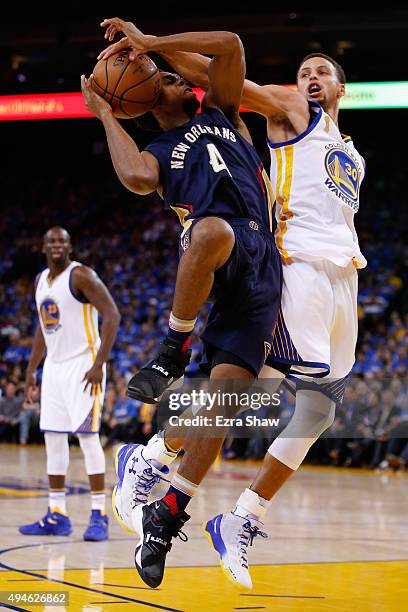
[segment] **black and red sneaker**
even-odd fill
[[[149,504],[137,506],[132,513],[132,523],[142,542],[135,548],[135,566],[142,580],[150,587],[155,588],[161,584],[164,573],[166,556],[172,547],[171,540],[177,536],[185,542],[189,538],[180,530],[191,517],[183,510],[173,514],[171,510],[162,499]]]
[[[141,368],[139,372],[130,379],[127,389],[127,395],[132,398],[149,404],[156,403],[167,389],[176,387],[180,381],[182,383],[185,370],[190,361],[191,355],[191,348],[183,352],[181,346],[171,344],[169,340],[165,339],[160,345],[156,357]]]

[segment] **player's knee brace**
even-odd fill
[[[80,446],[84,455],[85,465],[86,471],[88,475],[99,474],[105,473],[105,456],[100,441],[99,434],[78,434]]]
[[[69,453],[68,434],[64,433],[46,432],[44,435],[47,459],[47,474],[52,475],[66,475],[67,473],[69,462]]]
[[[319,438],[322,433],[332,425],[335,417],[335,403],[326,396],[318,391],[304,390],[299,390],[296,395],[296,404],[294,414],[286,427],[274,441],[267,451],[275,458],[293,470],[297,470],[303,461],[314,442]]]

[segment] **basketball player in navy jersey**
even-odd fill
[[[209,87],[202,103],[202,114],[195,117],[198,103],[188,83],[177,75],[163,73],[160,98],[152,112],[163,133],[142,152],[114,117],[110,105],[92,90],[92,78],[82,77],[82,89],[86,105],[101,121],[105,130],[114,167],[122,183],[131,191],[142,194],[158,191],[168,206],[174,208],[183,222],[181,245],[184,252],[180,260],[168,332],[155,357],[129,383],[128,394],[146,402],[156,401],[171,384],[182,376],[190,358],[188,343],[200,308],[212,292],[215,300],[203,336],[207,370],[212,380],[239,379],[250,382],[262,368],[279,307],[281,270],[280,259],[271,231],[271,207],[266,174],[238,112],[245,72],[244,51],[238,35],[227,32],[198,32],[165,37],[145,37],[134,25],[115,18],[103,21],[110,37],[118,31],[131,32],[140,52],[158,49],[175,49],[213,55],[209,70]],[[189,517],[184,509],[219,452],[224,436],[202,439],[190,434],[184,440],[185,455],[166,495],[155,504],[137,505],[131,513],[121,508],[123,491],[129,487],[130,476],[140,502],[160,475],[154,463],[142,455],[143,447],[128,444],[117,455],[118,483],[114,497],[115,512],[121,523],[138,534],[142,540],[136,549],[135,562],[142,579],[150,586],[157,587],[162,581],[166,556],[172,541]],[[161,460],[172,450],[162,446]]]

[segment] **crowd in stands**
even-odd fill
[[[102,419],[102,434],[105,448],[121,441],[146,441],[155,430],[154,410],[126,397],[126,386],[129,378],[147,359],[167,329],[178,257],[178,221],[173,213],[164,211],[159,200],[152,196],[135,197],[120,187],[112,176],[92,181],[83,179],[75,181],[69,175],[39,178],[18,186],[14,178],[5,179],[0,230],[3,238],[0,244],[0,441],[10,441],[22,444],[42,442],[38,427],[40,406],[39,393],[32,403],[24,401],[24,376],[37,319],[33,295],[33,285],[36,274],[46,266],[41,250],[44,231],[56,224],[64,226],[70,232],[74,249],[73,258],[94,268],[112,293],[122,315],[122,322],[108,363],[108,383]],[[322,438],[310,451],[306,461],[325,464],[405,469],[408,464],[408,247],[406,242],[407,214],[398,198],[403,189],[401,173],[390,189],[379,180],[373,180],[365,200],[371,203],[360,215],[358,228],[362,250],[369,261],[369,267],[359,273],[359,339],[351,384],[347,389],[344,405],[338,408],[335,422],[329,435]],[[277,432],[257,431],[250,440],[228,437],[224,447],[224,458],[261,458]],[[208,310],[205,306],[192,338],[193,357],[187,373],[191,377],[198,376],[201,351],[199,335]],[[293,409],[293,397],[283,389],[279,415],[282,428],[289,419]],[[394,208],[376,205],[384,202],[385,195]],[[399,217],[395,219],[395,209],[398,205]],[[38,377],[41,384],[41,368]]]

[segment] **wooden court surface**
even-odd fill
[[[303,467],[275,497],[265,524],[270,539],[256,539],[249,553],[254,589],[249,592],[237,589],[225,578],[217,563],[217,556],[208,544],[201,530],[201,522],[217,513],[230,510],[242,490],[251,480],[259,464],[252,462],[223,462],[216,465],[206,479],[188,510],[192,517],[184,529],[190,540],[186,543],[176,540],[168,557],[168,567],[162,586],[156,590],[149,589],[140,579],[133,565],[134,539],[117,525],[108,506],[110,521],[110,541],[97,543],[86,543],[81,539],[91,510],[88,487],[81,454],[78,448],[71,448],[71,462],[67,482],[70,488],[67,503],[74,529],[70,537],[30,537],[19,535],[18,525],[39,519],[45,514],[47,502],[47,484],[45,470],[45,453],[42,447],[18,447],[1,444],[0,452],[0,591],[67,591],[70,605],[63,607],[37,606],[21,603],[5,609],[103,612],[113,610],[174,610],[187,612],[245,610],[264,610],[280,612],[402,612],[408,608],[408,476],[343,469]],[[114,483],[113,454],[107,454],[107,483],[110,490]]]

